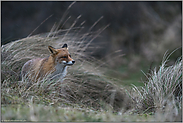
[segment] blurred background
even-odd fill
[[[87,31],[100,17],[103,17],[94,28],[94,31],[109,24],[111,25],[101,33],[99,38],[96,38],[93,43],[97,42],[101,42],[104,44],[102,48],[93,54],[94,58],[100,59],[109,54],[122,49],[123,56],[115,59],[112,55],[104,60],[109,61],[107,66],[111,66],[111,69],[118,72],[108,71],[109,74],[118,78],[122,78],[126,84],[132,83],[138,79],[141,84],[141,76],[144,76],[141,70],[147,73],[151,67],[158,67],[166,51],[171,52],[177,48],[180,48],[171,56],[169,65],[173,64],[182,54],[182,1],[174,2],[121,2],[77,2],[69,9],[68,14],[72,18],[61,28],[66,29],[70,27],[79,15],[82,15],[78,24],[80,24],[85,20],[85,27]],[[26,37],[33,32],[33,35],[51,31],[50,30],[56,21],[58,23],[63,16],[71,2],[7,2],[3,1],[1,4],[1,45]],[[39,28],[34,32],[32,31],[39,26]],[[51,15],[50,19],[46,19]],[[46,21],[42,23],[45,19]]]

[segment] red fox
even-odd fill
[[[24,79],[27,79],[33,82],[38,81],[36,80],[41,80],[45,77],[48,77],[52,79],[61,79],[61,80],[66,76],[67,70],[67,66],[70,66],[74,64],[75,62],[71,57],[70,52],[69,54],[67,44],[64,44],[61,49],[56,49],[51,46],[48,46],[48,48],[50,52],[50,56],[49,56],[45,58],[39,58],[33,59],[28,61],[23,65],[21,73],[22,77],[22,81],[24,81]]]

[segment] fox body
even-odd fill
[[[64,44],[61,49],[56,49],[51,46],[48,46],[48,48],[50,52],[50,56],[49,56],[45,58],[39,58],[33,59],[28,61],[23,65],[21,73],[22,77],[22,79],[27,79],[33,81],[41,80],[45,77],[48,77],[52,79],[63,79],[65,76],[67,72],[67,66],[70,66],[74,64],[75,62],[71,57],[70,53],[68,51],[67,44]]]

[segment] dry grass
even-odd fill
[[[134,88],[126,92],[124,88],[121,88],[111,79],[103,74],[108,69],[107,65],[109,61],[105,61],[106,59],[99,60],[92,57],[92,53],[99,48],[92,44],[92,41],[107,27],[104,27],[96,31],[92,31],[92,29],[98,22],[94,23],[88,31],[89,32],[82,33],[83,27],[82,23],[79,27],[75,26],[80,16],[78,16],[69,29],[63,30],[59,30],[58,28],[61,23],[65,23],[62,18],[58,26],[54,25],[52,30],[49,33],[32,36],[6,44],[1,47],[1,85],[2,98],[1,103],[3,106],[2,111],[3,113],[2,120],[7,120],[26,119],[26,121],[43,121],[46,116],[46,121],[181,121],[182,91],[182,67],[182,59],[180,58],[174,65],[167,67],[166,64],[168,57],[164,57],[161,66],[157,72],[155,68],[148,78],[148,82],[145,86],[140,88],[133,86]],[[38,57],[45,57],[49,55],[49,51],[46,47],[50,45],[56,48],[60,47],[65,43],[67,43],[69,47],[69,51],[76,63],[72,66],[68,68],[68,73],[62,82],[54,80],[52,81],[46,78],[33,84],[26,80],[22,81],[20,77],[20,72],[24,63],[30,59]],[[117,51],[108,55],[107,57],[117,58],[122,56],[121,51]],[[79,106],[82,110],[86,110],[83,116],[82,111],[75,111]],[[20,106],[18,107],[11,107],[15,104]],[[102,46],[99,41],[97,46]],[[60,113],[63,117],[59,117]],[[88,111],[86,116],[85,114]]]
[[[67,111],[63,108],[66,107],[74,107],[74,111],[78,107],[82,107],[81,109],[89,108],[90,111],[96,111],[97,116],[92,114],[87,115],[88,119],[84,119],[80,121],[181,121],[182,91],[182,58],[178,59],[174,65],[170,66],[166,66],[168,59],[166,54],[158,71],[154,68],[148,78],[148,82],[146,82],[144,87],[141,88],[134,86],[132,90],[124,91],[125,89],[114,84],[115,82],[104,75],[105,69],[106,67],[104,62],[95,59],[91,57],[87,56],[87,52],[82,49],[88,43],[75,37],[73,42],[72,36],[67,38],[66,35],[53,37],[45,37],[41,35],[37,35],[13,42],[2,46],[2,64],[1,62],[2,69],[1,74],[4,79],[1,81],[2,85],[1,91],[2,93],[2,98],[3,112],[6,112],[6,105],[10,105],[19,104],[28,105],[28,110],[33,111],[29,104],[31,99],[32,106],[44,111],[47,105],[51,111],[55,112],[58,110],[62,113]],[[47,45],[57,46],[61,46],[65,43],[68,43],[70,52],[77,63],[68,69],[68,73],[63,82],[57,81],[50,81],[46,78],[31,85],[27,80],[23,81],[20,80],[19,75],[21,68],[26,61],[32,58],[39,57],[44,57],[48,55]],[[15,117],[23,117],[24,112],[16,112],[13,116],[11,111],[2,116],[4,121],[8,118],[12,119],[11,116],[16,119]],[[71,119],[77,115],[72,116],[72,112],[69,111],[71,116],[68,120],[60,119],[60,117],[54,117],[59,121],[78,121],[78,119],[73,120]],[[34,119],[34,114],[26,120],[35,121],[34,120],[43,121],[42,115],[36,119]],[[14,110],[17,111],[23,109],[27,110],[25,106]],[[118,115],[113,115],[113,111],[118,112]],[[49,117],[47,121],[55,121]],[[37,114],[41,111],[36,110]],[[63,107],[61,111],[59,107]],[[90,45],[86,46],[90,48]],[[100,67],[101,63],[103,67]],[[108,111],[107,115],[105,111]],[[69,40],[62,40],[67,39]]]
[[[169,56],[165,52],[165,55],[162,61],[162,63],[157,72],[156,68],[152,70],[148,77],[146,74],[148,81],[146,82],[144,87],[138,88],[134,84],[133,89],[138,95],[139,96],[135,99],[136,105],[136,111],[141,113],[145,113],[150,112],[154,114],[156,114],[157,120],[158,121],[176,121],[177,116],[179,119],[182,115],[182,110],[181,112],[182,106],[182,57],[180,57],[174,65],[170,66],[166,66],[166,64],[171,54]],[[159,114],[164,114],[164,116],[163,117]]]
[[[50,104],[57,104],[61,102],[69,104],[77,104],[92,107],[98,109],[110,107],[116,111],[122,109],[120,108],[129,109],[130,107],[130,99],[122,89],[113,84],[111,80],[106,78],[104,75],[106,61],[98,60],[91,57],[92,52],[87,51],[95,51],[97,48],[90,43],[107,27],[102,28],[93,33],[91,28],[97,24],[96,22],[89,30],[90,31],[83,34],[82,31],[83,27],[74,27],[74,25],[77,21],[78,17],[73,24],[70,29],[64,30],[57,30],[57,26],[54,26],[50,32],[46,34],[36,35],[12,42],[2,46],[2,68],[1,75],[2,73],[2,78],[1,82],[3,87],[2,92],[8,92],[9,96],[13,93],[17,95],[23,100],[27,100],[33,95],[37,97],[44,95],[46,99],[51,100]],[[69,67],[67,76],[65,77],[63,82],[57,81],[51,81],[46,78],[33,84],[32,84],[27,80],[22,81],[20,74],[21,69],[24,63],[30,59],[38,57],[45,57],[49,55],[49,52],[47,48],[50,45],[56,48],[60,47],[65,43],[67,43],[69,47],[69,51],[73,58],[77,63],[71,67]],[[7,94],[3,94],[3,99],[2,104],[6,104],[8,99]],[[111,55],[115,56],[115,52]]]

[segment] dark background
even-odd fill
[[[69,16],[71,16],[70,20],[61,28],[65,29],[69,28],[79,15],[82,15],[78,23],[79,24],[85,21],[85,28],[88,29],[101,17],[103,17],[96,26],[94,30],[105,26],[109,24],[111,25],[101,33],[101,38],[97,39],[93,42],[105,42],[105,46],[102,50],[97,52],[94,56],[97,58],[101,58],[108,54],[117,50],[122,50],[125,55],[121,60],[115,60],[115,62],[110,64],[119,69],[119,65],[127,65],[129,69],[133,71],[143,64],[148,64],[149,67],[151,62],[156,62],[160,63],[163,57],[163,55],[168,49],[169,53],[177,48],[180,48],[172,55],[171,59],[174,61],[181,56],[182,52],[182,40],[182,1],[174,2],[123,2],[118,2],[76,2],[69,10],[66,18]],[[36,27],[40,25],[40,26],[32,35],[38,34],[50,31],[55,22],[58,23],[66,11],[68,7],[72,2],[1,2],[1,17],[2,21],[1,36],[1,46],[9,42],[19,39],[24,38],[30,34]],[[48,20],[45,19],[52,15]],[[41,23],[45,20],[46,20],[42,25]],[[112,56],[108,58],[112,60]]]

